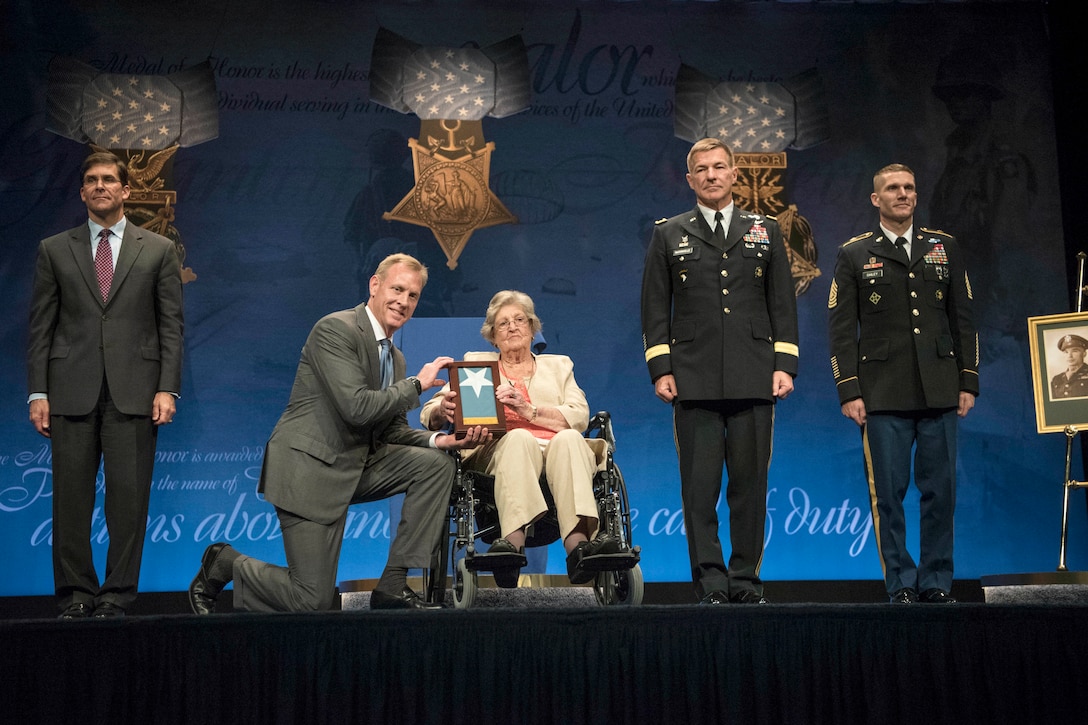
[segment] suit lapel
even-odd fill
[[[892,241],[884,235],[882,230],[878,227],[874,236],[869,244],[869,250],[870,254],[901,264],[904,264],[901,253],[897,251]]]
[[[933,242],[927,240],[925,236],[919,232],[916,232],[914,240],[911,246],[911,266],[918,264],[932,250]]]
[[[130,219],[126,225],[109,293],[105,304],[108,305],[112,300],[126,277],[131,270],[143,246],[143,230],[135,224]]]
[[[682,220],[680,225],[683,231],[687,234],[713,246],[717,247],[712,234],[707,228],[705,221],[701,219],[701,214],[697,206],[687,219]]]
[[[99,305],[104,306],[99,291],[97,277],[94,267],[94,260],[91,248],[89,228],[86,223],[80,227],[73,229],[69,239],[70,247],[76,265],[90,292]]]
[[[725,249],[727,251],[737,244],[751,228],[753,223],[752,217],[744,213],[734,205],[734,209],[728,231],[727,230]]]
[[[366,366],[375,382],[375,389],[380,389],[380,362],[377,347],[377,337],[366,309],[366,303],[362,303],[355,308],[356,322],[363,342],[362,346]]]

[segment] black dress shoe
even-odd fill
[[[622,548],[620,542],[616,537],[602,533],[592,540],[579,543],[567,556],[567,562],[568,578],[572,584],[585,584],[593,580],[602,568],[589,561],[590,557],[608,557],[620,553]]]
[[[380,590],[375,590],[370,594],[370,609],[406,609],[427,610],[442,609],[442,604],[427,602],[409,587],[405,586],[400,595],[389,594]]]
[[[202,556],[201,566],[191,583],[188,592],[190,607],[195,614],[202,615],[212,614],[215,610],[216,598],[232,577],[224,562],[217,561],[224,550],[228,548],[228,544],[220,542],[208,546]]]
[[[760,594],[751,590],[744,590],[730,596],[730,602],[741,604],[768,604],[767,600]]]
[[[931,588],[922,592],[919,601],[924,603],[943,604],[956,604],[957,600],[947,592],[938,588]]]
[[[699,603],[701,605],[726,605],[730,603],[729,596],[723,591],[717,590],[709,593],[702,598]]]
[[[60,619],[79,619],[91,617],[93,609],[90,604],[82,602],[73,602],[66,607],[59,616]]]
[[[125,610],[117,604],[110,602],[102,602],[95,607],[93,615],[94,618],[108,618],[123,617],[125,614]]]
[[[602,533],[597,536],[591,541],[585,544],[585,548],[583,552],[583,557],[603,555],[608,555],[620,553],[621,547],[619,540],[614,536]]]
[[[486,553],[475,555],[481,558],[481,562],[492,571],[495,582],[498,587],[509,589],[517,586],[521,568],[528,563],[523,551],[504,538],[500,538],[493,541]]]
[[[918,600],[918,595],[915,589],[908,587],[904,587],[892,594],[889,601],[894,604],[915,604]]]

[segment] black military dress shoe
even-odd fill
[[[66,607],[59,616],[59,619],[81,619],[91,617],[93,609],[90,604],[82,602],[73,602]]]
[[[191,583],[188,592],[190,607],[195,614],[202,615],[212,614],[215,610],[216,598],[230,580],[230,574],[223,575],[218,569],[225,568],[216,566],[218,557],[229,545],[221,542],[208,546],[202,556],[201,566]]]
[[[730,596],[730,602],[741,604],[768,604],[767,600],[760,594],[751,590],[744,590]]]
[[[924,603],[941,604],[956,604],[957,600],[949,593],[939,588],[931,588],[922,592],[919,601]]]
[[[898,590],[890,596],[890,602],[894,604],[915,604],[918,600],[918,595],[915,589],[909,587],[905,587]]]
[[[370,594],[370,609],[402,609],[433,610],[442,608],[441,604],[427,602],[409,587],[405,586],[400,595],[392,595],[376,589]]]
[[[705,595],[699,602],[700,605],[726,605],[730,603],[729,597],[724,591],[716,590]]]
[[[125,610],[117,604],[110,602],[102,602],[95,607],[93,614],[93,618],[112,618],[125,616]]]

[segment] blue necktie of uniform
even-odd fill
[[[380,340],[380,360],[381,388],[385,389],[393,382],[393,360],[391,350],[391,341],[387,338]]]

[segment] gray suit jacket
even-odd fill
[[[394,384],[381,390],[377,340],[364,305],[333,313],[316,322],[304,345],[288,405],[274,429],[265,452],[259,488],[269,502],[296,515],[321,524],[330,524],[345,512],[358,488],[368,457],[382,445],[393,444],[427,446],[431,434],[408,427],[406,412],[420,403],[414,382],[405,379],[405,359],[394,347]]]
[[[125,229],[110,291],[105,303],[100,297],[87,223],[44,240],[39,245],[29,321],[28,370],[28,393],[47,393],[52,415],[82,415],[91,411],[98,400],[101,380],[105,374],[114,403],[123,414],[150,416],[155,392],[180,392],[183,339],[183,303],[179,261],[172,241],[129,222]]]

